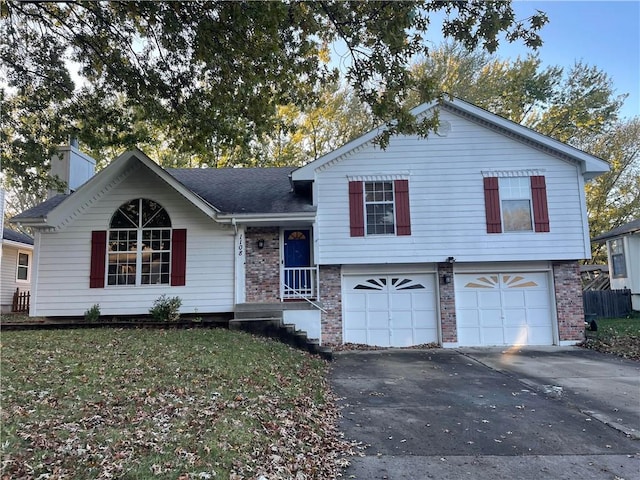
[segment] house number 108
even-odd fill
[[[239,257],[243,256],[243,235],[240,235],[239,237],[238,250],[238,255]]]

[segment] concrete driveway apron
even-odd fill
[[[343,408],[341,426],[347,438],[368,444],[363,457],[353,457],[344,478],[371,479],[550,479],[640,479],[640,441],[628,433],[634,429],[633,403],[640,408],[639,363],[613,360],[619,376],[625,377],[628,408],[624,409],[622,417],[616,417],[615,404],[622,395],[612,395],[610,405],[602,398],[595,398],[584,388],[577,394],[578,389],[559,385],[559,372],[577,361],[569,354],[545,365],[535,354],[518,357],[523,363],[505,362],[505,355],[514,353],[497,349],[469,349],[459,350],[388,350],[368,352],[346,352],[337,354],[332,367],[331,382]],[[593,413],[595,407],[615,418],[616,422],[605,423]],[[610,357],[593,352],[595,356],[589,357],[594,364],[608,361]],[[576,403],[576,398],[586,403],[590,410]],[[512,372],[510,365],[522,368]],[[527,375],[536,372],[531,381]]]

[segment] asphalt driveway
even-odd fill
[[[341,427],[347,437],[367,444],[364,457],[354,457],[344,478],[371,479],[546,479],[640,479],[640,364],[577,348],[556,349],[532,349],[390,350],[367,352],[344,352],[336,355],[331,374],[332,385],[343,407]]]

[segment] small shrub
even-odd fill
[[[182,300],[178,296],[170,298],[163,294],[155,300],[153,306],[148,312],[158,321],[169,322],[174,321],[178,321],[180,317],[179,309],[182,304]]]
[[[99,304],[95,304],[87,310],[85,311],[84,315],[84,319],[88,322],[96,322],[99,318],[101,313],[100,310],[100,306]]]

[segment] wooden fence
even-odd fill
[[[589,290],[583,292],[583,302],[585,315],[597,315],[598,318],[609,318],[624,317],[632,313],[631,292],[628,288],[622,290]]]
[[[29,312],[30,302],[30,291],[20,292],[18,287],[13,295],[12,312],[27,313]]]

